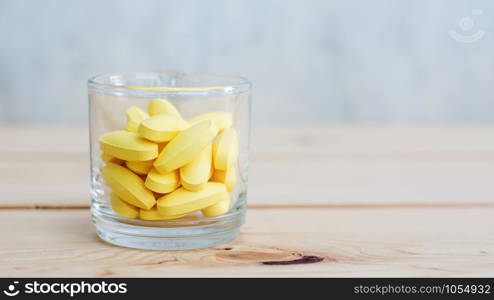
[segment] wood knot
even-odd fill
[[[223,248],[220,250],[232,250],[230,251],[221,251],[215,254],[216,258],[222,261],[226,261],[234,263],[257,263],[263,265],[284,265],[307,264],[311,264],[326,261],[334,261],[337,259],[333,259],[323,256],[313,255],[307,255],[301,252],[291,250],[272,247],[261,248],[261,247],[241,249]]]
[[[305,255],[300,258],[291,260],[273,261],[263,261],[262,264],[265,265],[284,265],[303,264],[309,264],[321,262],[324,260],[324,257],[314,256],[309,256]]]

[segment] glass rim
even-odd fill
[[[106,90],[134,92],[168,93],[185,92],[197,92],[201,93],[208,92],[218,92],[228,94],[233,94],[252,89],[252,85],[251,81],[244,77],[233,75],[229,75],[213,73],[162,71],[164,72],[120,72],[99,74],[91,77],[87,80],[88,87],[100,90]],[[223,84],[212,86],[171,87],[164,86],[162,87],[138,86],[122,85],[106,83],[103,83],[102,80],[117,76],[124,77],[134,76],[139,74],[146,75],[171,75],[179,77],[196,77],[213,78],[238,81],[236,83],[230,84]]]

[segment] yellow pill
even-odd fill
[[[163,174],[159,173],[156,169],[152,169],[148,174],[145,181],[145,186],[149,189],[157,193],[162,193],[160,194],[168,193],[172,192],[178,187],[180,182],[178,169],[171,172]]]
[[[141,123],[127,122],[127,124],[125,128],[125,130],[130,132],[137,133],[138,133],[139,124]]]
[[[157,202],[157,208],[159,213],[166,216],[170,216],[188,213],[204,209],[224,199],[227,194],[226,188],[224,184],[213,182],[207,182],[205,188],[198,192],[192,192],[182,187],[177,189],[171,193],[159,198]]]
[[[162,114],[153,116],[141,122],[139,127],[138,132],[141,136],[151,141],[160,143],[169,141],[175,137],[179,132],[189,127],[188,123],[179,117],[175,115],[169,114]]]
[[[221,215],[225,213],[229,210],[230,206],[230,198],[228,193],[224,193],[224,199],[215,204],[212,205],[202,210],[203,215],[207,217],[213,217]]]
[[[225,171],[233,167],[237,160],[238,156],[238,141],[236,131],[234,128],[227,128],[220,133],[214,143],[213,148],[213,157],[215,169],[221,170]]]
[[[105,181],[112,189],[113,192],[122,200],[140,208],[149,209],[155,205],[156,201],[152,192],[147,189],[144,185],[144,181],[136,174],[124,167],[113,163],[109,163],[102,168],[102,174]]]
[[[149,210],[140,209],[139,214],[140,219],[145,220],[152,220],[150,221],[159,220],[168,220],[177,219],[182,217],[186,215],[184,214],[173,216],[164,216],[158,213],[158,212],[155,206]]]
[[[178,111],[174,105],[168,101],[163,99],[151,99],[148,105],[148,113],[152,116],[158,115],[161,114],[172,114],[176,116],[181,117],[180,113]]]
[[[233,119],[231,114],[226,112],[211,112],[200,115],[199,115],[188,120],[187,120],[191,126],[205,120],[209,120],[213,122],[219,131],[223,130],[223,129],[231,127],[233,123]]]
[[[139,208],[126,202],[121,200],[115,193],[111,193],[111,204],[114,211],[118,214],[124,217],[131,218],[136,218],[139,214]]]
[[[136,106],[131,106],[133,107],[128,108],[126,112],[127,122],[126,128],[125,128],[127,131],[137,133],[138,131],[139,124],[144,120],[150,117],[149,116],[149,115]]]
[[[226,185],[227,189],[228,193],[229,192],[233,191],[236,183],[236,174],[235,169],[236,168],[232,167],[227,170],[228,171],[219,170],[215,170],[212,177],[211,176],[211,181],[223,183]]]
[[[126,165],[128,169],[139,175],[147,175],[149,172],[153,167],[154,160],[151,160],[147,161],[137,161],[139,162],[130,161],[126,162]]]
[[[188,190],[193,191],[199,191],[204,188],[205,185],[208,181],[210,176],[212,161],[212,146],[210,143],[197,157],[187,164],[180,168],[180,178],[182,186]]]
[[[181,132],[172,140],[166,145],[159,155],[154,164],[154,167],[161,173],[165,174],[183,166],[193,160],[213,140],[217,133],[217,129],[211,121],[207,120],[198,123]]]
[[[102,160],[106,163],[111,162],[118,164],[122,164],[124,161],[122,160],[105,153],[102,153],[101,156]]]
[[[126,131],[114,131],[102,135],[99,139],[103,152],[117,158],[128,161],[146,161],[154,159],[158,156],[158,148],[157,144],[151,142],[139,136],[138,134]]]

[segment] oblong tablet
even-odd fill
[[[154,164],[154,167],[161,173],[165,174],[183,166],[191,161],[213,140],[217,133],[217,130],[212,121],[207,120],[198,123],[181,132],[172,140],[166,145],[159,155]]]
[[[159,220],[170,220],[180,218],[184,216],[185,216],[185,214],[174,216],[164,216],[159,214],[155,206],[149,210],[140,209],[138,213],[140,219],[145,220],[152,220],[150,221]]]
[[[180,168],[180,178],[182,186],[188,190],[193,191],[200,191],[205,185],[208,181],[210,177],[211,168],[212,162],[212,145],[208,144],[204,150],[195,158],[192,161]]]
[[[157,209],[159,213],[165,216],[170,216],[188,213],[204,209],[226,198],[225,194],[228,195],[224,184],[213,182],[207,182],[205,188],[198,192],[192,192],[182,187],[177,189],[173,192],[162,197],[157,200]]]
[[[122,200],[140,208],[149,209],[155,205],[156,201],[152,192],[145,187],[142,179],[131,171],[124,167],[113,163],[109,163],[102,168],[102,174],[105,181],[112,189],[113,192]]]
[[[126,131],[114,131],[102,135],[99,139],[102,151],[111,156],[128,161],[146,161],[154,159],[158,156],[158,148],[157,144],[151,142],[134,133]]]
[[[229,192],[233,191],[236,183],[236,174],[235,169],[236,168],[232,167],[227,170],[228,171],[219,170],[215,170],[211,178],[211,181],[216,182],[224,183],[226,186],[228,192]]]
[[[125,129],[130,132],[132,132],[137,133],[139,125],[143,120],[149,118],[149,115],[136,106],[129,107],[126,111],[127,124]]]
[[[178,187],[180,182],[179,175],[179,171],[175,170],[171,172],[163,174],[159,173],[156,169],[151,169],[146,178],[145,182],[145,186],[149,189],[157,193],[162,193],[160,194],[168,193],[172,192]]]
[[[213,122],[219,131],[223,130],[223,129],[231,127],[233,123],[233,119],[231,114],[226,112],[210,112],[208,113],[202,114],[187,120],[191,126],[205,120],[209,120]]]
[[[178,111],[174,105],[168,101],[164,99],[151,99],[148,105],[148,113],[152,116],[162,114],[172,114],[181,117],[180,113]]]
[[[175,115],[169,114],[163,114],[159,115],[156,115],[142,121],[139,126],[138,133],[143,137],[151,141],[159,143],[170,141],[172,139],[181,131],[189,127],[188,123],[181,118]]]
[[[153,167],[154,160],[150,160],[148,161],[140,161],[136,162],[134,161],[130,161],[126,162],[126,165],[128,169],[139,175],[147,175],[149,172]]]
[[[238,141],[237,134],[235,128],[227,128],[222,131],[218,136],[215,141],[213,147],[213,156],[215,169],[221,170],[225,171],[233,167],[237,160],[238,156]]]
[[[110,200],[111,198],[111,205],[114,211],[118,214],[124,217],[131,218],[137,218],[139,214],[139,208],[126,202],[121,200],[115,193],[111,193]]]
[[[228,193],[225,193],[222,200],[202,210],[203,215],[207,217],[213,217],[221,215],[229,211],[230,205],[230,198]]]

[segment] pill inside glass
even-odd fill
[[[195,74],[172,72],[154,72],[150,73],[117,73],[94,76],[88,80],[91,177],[91,215],[97,234],[102,240],[120,246],[143,249],[168,250],[180,250],[212,247],[232,241],[237,237],[245,217],[247,190],[251,83],[243,77],[209,74]]]

